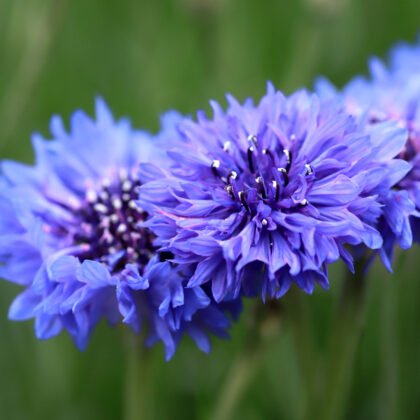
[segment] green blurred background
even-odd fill
[[[224,92],[231,92],[239,98],[263,95],[266,79],[287,92],[302,86],[310,86],[315,75],[324,74],[338,84],[343,84],[354,74],[366,71],[366,59],[372,54],[383,56],[395,40],[413,41],[420,26],[420,3],[416,0],[259,0],[160,0],[152,1],[56,0],[0,0],[0,157],[31,161],[30,134],[37,130],[47,135],[50,115],[58,112],[67,119],[74,109],[83,108],[92,113],[95,95],[103,95],[118,116],[129,115],[136,126],[154,130],[158,127],[158,115],[167,109],[175,108],[185,113],[208,107],[208,98],[223,100]],[[303,419],[310,407],[321,412],[331,397],[325,383],[335,359],[346,351],[352,364],[340,384],[341,411],[346,419],[420,419],[420,292],[418,248],[413,248],[403,259],[398,255],[398,268],[392,277],[377,263],[369,279],[365,307],[359,304],[354,317],[350,316],[337,328],[344,337],[357,325],[365,322],[360,334],[349,345],[345,338],[335,351],[327,347],[341,303],[338,296],[343,283],[342,266],[333,268],[331,293],[318,291],[310,297],[294,293],[284,299],[282,309],[274,313],[265,332],[264,346],[258,355],[246,362],[242,383],[247,382],[233,411],[235,419]],[[118,419],[124,416],[127,397],[126,331],[101,326],[96,332],[87,351],[80,354],[66,335],[45,343],[35,340],[31,323],[14,324],[7,320],[7,308],[19,288],[4,282],[0,286],[0,419]],[[232,341],[215,340],[211,355],[203,355],[187,340],[170,363],[163,362],[163,348],[158,347],[145,356],[145,367],[140,369],[142,386],[150,407],[144,410],[141,418],[170,419],[207,419],[215,409],[230,377],[249,346],[254,312],[253,303],[249,303],[240,323],[232,329]]]

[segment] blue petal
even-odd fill
[[[81,265],[77,271],[77,279],[81,282],[86,283],[89,287],[94,288],[100,288],[109,286],[113,282],[109,271],[105,265],[96,261],[89,260],[85,260]]]
[[[34,293],[31,289],[27,289],[15,298],[9,309],[8,316],[10,320],[18,321],[25,320],[35,317],[37,314],[37,310],[38,306],[42,301],[42,297]]]

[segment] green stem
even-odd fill
[[[322,408],[323,413],[321,417],[324,420],[340,420],[344,417],[349,392],[352,380],[352,369],[365,320],[366,284],[365,273],[366,261],[363,257],[356,265],[356,272],[353,276],[350,272],[346,277],[341,292],[340,300],[337,309],[333,323],[329,353],[326,388],[324,404]]]
[[[310,310],[307,299],[312,297],[306,295],[299,289],[296,288],[289,291],[285,303],[285,312],[287,315],[287,321],[290,323],[294,346],[294,350],[296,354],[300,379],[303,387],[304,396],[296,418],[309,418],[313,414],[312,407],[316,405],[317,401],[319,372],[315,352],[316,352],[312,324],[312,320]]]
[[[229,371],[225,382],[220,392],[220,396],[213,413],[209,418],[213,420],[231,420],[235,410],[256,372],[261,360],[261,355],[255,347],[250,351],[246,351],[240,354],[238,358],[234,362]]]
[[[125,411],[124,416],[125,420],[149,420],[153,419],[153,413],[152,388],[150,370],[150,351],[144,347],[140,337],[130,332],[130,336],[126,344],[127,355],[126,360],[126,378],[125,401]]]
[[[398,418],[398,414],[399,388],[398,384],[399,368],[397,324],[398,318],[398,279],[403,270],[404,263],[406,259],[407,253],[402,251],[395,265],[394,276],[390,277],[382,289],[382,321],[381,325],[382,329],[381,333],[382,343],[381,347],[383,359],[383,376],[382,385],[383,399],[384,403],[382,406],[381,418],[385,420],[390,420]]]
[[[262,314],[256,314],[256,318],[248,329],[245,348],[238,356],[227,373],[226,380],[221,389],[214,409],[209,418],[211,420],[230,420],[234,417],[235,410],[241,401],[249,386],[258,371],[263,361],[267,347],[267,343],[277,336],[279,329],[279,311],[278,305],[269,303],[258,307],[257,311],[261,310]]]

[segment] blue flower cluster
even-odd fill
[[[172,356],[182,335],[188,333],[202,350],[209,351],[208,332],[224,337],[230,324],[228,314],[238,315],[240,308],[240,300],[228,302],[221,306],[200,286],[189,288],[185,287],[193,269],[193,265],[174,266],[168,261],[172,255],[160,251],[153,243],[155,238],[153,232],[139,225],[147,218],[147,213],[136,204],[138,188],[142,181],[137,174],[140,162],[163,161],[162,149],[155,146],[161,142],[146,133],[133,130],[127,120],[115,121],[102,100],[96,102],[96,122],[82,112],[76,112],[72,117],[69,133],[65,129],[60,118],[54,117],[51,122],[52,141],[43,140],[38,134],[33,137],[36,165],[29,167],[13,162],[3,161],[0,195],[1,220],[0,225],[0,276],[26,287],[12,304],[8,316],[13,320],[35,319],[35,330],[38,338],[49,339],[64,329],[68,331],[79,348],[84,348],[96,324],[104,318],[113,325],[123,321],[137,333],[145,323],[148,333],[147,342],[152,343],[160,340],[164,343],[167,359]],[[168,114],[162,121],[162,132],[171,132],[178,114]]]
[[[377,58],[371,59],[370,64],[370,78],[357,77],[340,91],[335,88],[325,79],[319,79],[316,85],[317,92],[324,101],[341,104],[344,110],[361,122],[367,125],[368,129],[374,129],[385,122],[389,122],[407,131],[405,144],[398,154],[398,158],[410,163],[409,170],[405,175],[388,194],[383,216],[380,222],[380,230],[384,240],[384,245],[380,253],[385,266],[391,271],[393,251],[396,242],[404,249],[411,247],[412,237],[419,243],[420,239],[420,88],[420,38],[417,46],[402,44],[391,50],[389,68]]]
[[[35,319],[36,336],[46,340],[66,329],[80,349],[85,347],[97,323],[104,319],[113,325],[125,322],[136,333],[145,328],[147,344],[163,341],[167,360],[172,357],[182,336],[189,335],[204,352],[210,349],[209,334],[225,337],[232,321],[240,315],[242,297],[261,296],[263,300],[281,298],[294,284],[309,294],[318,285],[325,289],[329,287],[328,266],[342,259],[352,271],[355,257],[379,252],[386,267],[391,269],[393,251],[396,243],[406,250],[420,235],[420,44],[416,46],[401,45],[392,51],[389,66],[372,59],[370,79],[358,77],[340,91],[325,80],[318,81],[315,93],[302,90],[287,97],[270,84],[265,95],[257,103],[249,99],[242,104],[229,95],[227,109],[212,101],[212,116],[198,111],[196,120],[171,112],[162,117],[160,133],[154,135],[133,129],[127,120],[115,120],[102,100],[96,101],[96,120],[79,111],[73,114],[68,131],[59,117],[51,119],[52,141],[34,134],[35,166],[8,161],[1,162],[0,189],[0,276],[25,288],[10,306],[9,317],[13,320]]]

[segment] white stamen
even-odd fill
[[[264,226],[268,225],[268,221],[264,218],[263,220],[262,218],[261,224]]]
[[[98,203],[94,205],[94,210],[99,213],[106,214],[108,213],[108,209],[105,205],[101,203]]]
[[[132,185],[131,181],[127,179],[128,180],[125,180],[122,184],[122,191],[127,192],[131,190],[132,186]]]
[[[227,152],[230,149],[231,143],[230,141],[226,141],[223,146],[223,151]]]
[[[212,167],[213,168],[218,169],[220,166],[220,161],[218,160],[213,160],[211,165]]]
[[[254,134],[250,134],[247,139],[249,140],[247,141],[251,141],[255,144],[257,144],[258,141],[256,136]]]
[[[114,208],[118,210],[122,208],[122,203],[120,199],[119,198],[115,198],[112,200],[112,204]]]
[[[86,198],[88,202],[93,203],[97,201],[97,195],[95,191],[93,190],[88,190],[86,193]]]
[[[122,234],[126,232],[127,230],[127,226],[124,224],[120,224],[117,229],[117,233]]]

